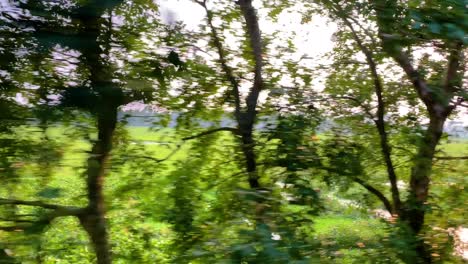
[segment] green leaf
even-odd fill
[[[451,38],[458,39],[462,39],[466,36],[465,31],[457,26],[457,25],[449,23],[445,23],[444,25],[448,32],[447,32],[449,37]]]
[[[441,25],[439,23],[435,22],[432,22],[428,24],[428,26],[431,32],[436,34],[440,34],[441,30]]]
[[[52,199],[53,198],[57,198],[61,196],[61,190],[60,188],[46,187],[46,188],[38,192],[37,194],[39,197]]]

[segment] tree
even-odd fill
[[[42,1],[38,2],[17,3],[13,11],[21,11],[22,16],[4,14],[20,32],[19,36],[31,42],[28,54],[37,77],[31,79],[39,88],[36,93],[28,97],[34,105],[44,131],[47,129],[47,116],[57,111],[62,111],[53,121],[68,122],[73,113],[65,109],[79,110],[78,116],[90,116],[96,121],[97,139],[91,140],[92,146],[87,163],[86,175],[87,205],[83,207],[77,206],[64,206],[36,201],[9,199],[0,199],[1,205],[17,205],[37,207],[48,211],[44,214],[39,216],[37,220],[26,220],[19,218],[13,218],[9,221],[22,223],[16,226],[7,226],[2,230],[32,230],[41,231],[58,217],[72,216],[78,218],[91,239],[97,258],[98,263],[111,263],[111,253],[105,216],[103,189],[117,124],[117,113],[120,106],[132,101],[145,99],[145,94],[141,90],[123,89],[125,79],[114,73],[115,69],[112,60],[116,55],[111,52],[112,38],[121,39],[125,48],[131,41],[125,24],[118,29],[116,34],[113,16],[145,7],[149,13],[156,7],[151,2],[143,1],[136,7],[125,6],[122,1],[92,1],[84,4],[74,3],[70,6],[58,7]],[[76,67],[79,77],[74,79],[57,72],[55,68],[49,69],[43,60],[50,60],[58,64],[51,52],[60,48],[77,52],[79,61],[76,65],[66,65],[70,67]],[[6,64],[8,72],[12,77],[19,68],[11,67],[12,63],[10,59],[10,64]],[[59,102],[51,100],[49,96],[59,97]],[[120,84],[114,81],[114,77],[121,77]],[[142,23],[139,16],[133,18],[138,23]],[[62,18],[68,18],[73,23],[68,23]],[[20,150],[25,147],[18,145],[14,147]],[[24,30],[30,26],[33,30]],[[52,165],[51,158],[47,163]],[[14,108],[9,105],[9,110]]]
[[[426,242],[436,243],[441,232],[427,227],[458,225],[462,221],[451,219],[450,223],[434,219],[439,212],[458,217],[464,201],[456,201],[464,195],[456,170],[462,171],[466,166],[454,164],[455,159],[438,153],[443,137],[443,123],[465,105],[464,69],[466,13],[460,1],[431,2],[353,1],[219,1],[191,0],[206,16],[199,29],[191,31],[180,22],[164,25],[160,22],[159,5],[152,0],[98,1],[4,1],[0,8],[0,176],[4,187],[0,191],[0,249],[14,257],[0,256],[10,261],[46,263],[53,262],[87,263],[138,262],[144,263],[215,262],[257,263],[336,262],[347,257],[369,261],[398,261],[396,255],[408,263],[428,262],[449,259],[444,248],[430,249]],[[339,257],[341,242],[328,246],[313,229],[316,215],[329,206],[337,208],[324,213],[350,210],[353,216],[368,217],[368,213],[348,205],[330,205],[335,196],[355,199],[369,208],[381,204],[393,217],[382,231],[373,238],[375,247],[359,242],[355,248],[353,238],[346,237],[347,256]],[[292,12],[303,14],[302,23],[306,23],[316,15],[325,15],[338,24],[330,64],[314,68],[306,51],[295,48],[295,32],[288,27],[283,31],[269,28],[268,23],[276,25]],[[163,110],[149,117],[154,122],[150,130],[127,126],[127,114],[121,110],[132,105]],[[323,91],[314,87],[323,75],[327,76]],[[329,193],[326,184],[340,186],[339,192]],[[384,259],[374,257],[376,252],[387,255]]]
[[[385,195],[376,188],[358,181],[362,185],[381,200],[389,212],[399,217],[401,221],[407,224],[414,236],[418,236],[422,229],[427,208],[431,173],[435,154],[442,135],[445,121],[466,98],[466,90],[463,86],[464,66],[464,25],[457,22],[466,18],[461,2],[442,3],[438,4],[413,2],[404,4],[394,2],[378,1],[359,4],[353,3],[344,4],[338,1],[321,1],[329,10],[332,16],[338,18],[347,31],[341,31],[340,36],[343,40],[353,39],[355,46],[364,56],[375,99],[370,98],[367,90],[362,90],[358,96],[338,95],[337,99],[348,100],[363,111],[366,119],[374,123],[379,135],[381,151],[391,189],[392,201],[388,200]],[[396,166],[393,160],[392,147],[387,131],[389,116],[387,107],[389,102],[400,103],[405,100],[414,108],[418,107],[412,102],[414,96],[399,99],[392,96],[390,90],[385,91],[386,86],[391,87],[388,81],[384,84],[384,79],[378,69],[380,63],[382,67],[391,63],[384,60],[385,56],[392,58],[409,79],[416,95],[425,106],[424,118],[430,121],[426,126],[422,120],[415,124],[417,129],[422,129],[422,135],[417,144],[409,179],[408,198],[403,202],[397,182]],[[418,70],[414,65],[416,59],[411,50],[422,50],[431,48],[445,58],[441,60],[431,59],[427,56],[421,57]],[[431,261],[431,256],[423,242],[419,240],[416,250],[418,260],[427,263]],[[350,67],[355,78],[362,78],[356,69],[363,67],[355,64]],[[377,110],[374,114],[372,105],[376,105]],[[372,27],[375,20],[378,31]],[[329,83],[333,85],[342,85],[346,83]],[[345,41],[340,48],[348,47]],[[409,262],[414,263],[416,260],[410,258]],[[394,130],[395,123],[390,128]]]
[[[299,90],[302,85],[310,83],[309,75],[291,60],[286,60],[279,66],[270,61],[276,57],[267,55],[270,47],[278,44],[271,44],[271,37],[260,33],[259,19],[257,12],[250,1],[241,1],[237,3],[211,3],[207,1],[196,1],[206,12],[206,25],[200,33],[185,33],[188,42],[207,41],[209,46],[196,47],[196,52],[190,53],[178,52],[181,56],[184,65],[175,88],[175,96],[179,104],[164,104],[172,110],[180,111],[178,128],[182,131],[183,141],[195,141],[214,136],[218,132],[228,132],[236,143],[232,147],[235,152],[221,161],[228,164],[233,157],[238,166],[232,176],[212,172],[212,177],[223,177],[220,182],[232,183],[231,188],[220,187],[217,193],[221,192],[219,206],[224,208],[223,215],[241,205],[243,218],[253,222],[253,231],[243,231],[240,245],[235,245],[235,250],[230,250],[233,257],[246,260],[271,261],[276,253],[282,256],[277,261],[284,261],[288,258],[277,247],[282,244],[301,242],[286,239],[286,221],[279,220],[279,208],[287,203],[278,196],[276,184],[283,179],[269,175],[270,169],[278,171],[277,164],[268,163],[269,156],[263,153],[272,145],[268,139],[268,135],[255,130],[255,125],[261,116],[273,119],[277,110],[281,109],[274,100],[284,96],[286,88],[280,85],[281,74],[291,76]],[[191,131],[196,128],[200,128],[199,119],[212,122],[212,129],[207,129],[197,134]],[[185,226],[196,226],[192,221],[197,222],[197,210],[193,210],[183,221],[191,222]],[[193,189],[193,179],[177,181],[180,189]],[[272,228],[284,233],[284,241],[275,241],[271,239]],[[268,96],[265,103],[259,100],[260,94],[267,94],[274,89],[279,95]],[[205,153],[211,145],[196,144],[203,149],[194,150],[190,153]],[[226,117],[233,121],[234,126],[219,126]],[[231,147],[231,138],[223,135],[224,145]],[[247,175],[248,182],[234,180],[241,175]],[[289,51],[279,50],[272,53],[279,57]],[[180,197],[174,198],[174,203],[184,199],[192,199],[189,193],[187,198]],[[295,232],[296,225],[289,221],[291,234]],[[269,246],[264,250],[251,248],[256,243],[260,247]],[[181,164],[180,174],[186,175],[185,165]],[[239,195],[233,195],[233,188],[240,188]],[[233,221],[222,217],[217,217],[214,211],[212,218]],[[181,50],[190,44],[182,44],[176,48]],[[188,211],[186,206],[181,206],[178,210]],[[242,248],[246,246],[252,250],[252,254]],[[183,230],[180,235],[184,237],[189,231]],[[247,182],[250,190],[243,190]],[[205,158],[205,163],[210,164],[210,158]],[[193,245],[192,240],[182,239],[189,243]],[[295,101],[299,104],[299,97],[294,97]],[[227,223],[219,222],[218,226],[223,226]],[[227,23],[218,24],[219,20]]]

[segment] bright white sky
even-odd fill
[[[299,13],[293,14],[281,14],[277,23],[273,23],[262,18],[266,14],[261,14],[259,23],[262,31],[268,34],[278,30],[287,33],[296,32],[301,33],[296,36],[294,43],[301,52],[306,52],[308,56],[321,55],[331,50],[333,46],[331,39],[332,34],[336,31],[336,24],[328,23],[324,17],[315,16],[311,22],[306,24],[300,24],[301,18]],[[194,3],[190,0],[158,0],[161,5],[161,13],[165,23],[171,24],[175,21],[183,21],[189,30],[196,30],[206,16],[205,12],[199,5]]]
[[[280,31],[289,34],[294,31],[298,33],[294,38],[294,43],[300,52],[292,56],[297,59],[304,55],[315,60],[306,63],[313,67],[320,63],[327,63],[321,57],[333,48],[332,34],[336,31],[336,25],[329,22],[326,18],[315,15],[310,23],[305,24],[301,24],[301,18],[299,13],[281,14],[277,23],[263,19],[267,16],[263,14],[259,8],[260,16],[260,27],[263,32],[268,34],[276,31]],[[199,5],[194,3],[190,0],[157,0],[161,5],[161,13],[165,23],[171,24],[175,21],[181,21],[191,30],[196,30],[200,24],[204,23],[205,12]],[[454,119],[462,122],[464,126],[468,126],[468,118],[467,111],[462,109],[461,113]],[[313,84],[315,89],[321,89],[323,85],[320,80],[316,80]],[[406,110],[402,109],[403,113]]]
[[[262,33],[269,35],[275,32],[280,32],[279,36],[289,37],[293,35],[293,41],[298,51],[284,55],[284,58],[288,57],[296,61],[302,57],[313,58],[301,60],[301,64],[310,68],[317,66],[319,64],[324,64],[328,62],[321,57],[332,49],[333,43],[331,39],[332,35],[336,30],[336,25],[332,23],[328,23],[325,18],[317,16],[309,23],[305,24],[301,23],[301,16],[299,12],[283,13],[279,15],[277,22],[271,21],[264,9],[258,8],[259,16],[259,22]],[[197,31],[200,25],[205,23],[206,12],[202,7],[190,0],[159,0],[158,2],[161,6],[160,12],[165,23],[170,24],[181,21],[185,24],[187,29]],[[313,79],[313,89],[320,90],[324,88],[323,82],[325,79],[325,75],[321,77],[317,76]],[[230,40],[228,35],[226,43],[231,49],[235,49],[235,43],[239,41],[235,39]],[[291,81],[285,76],[280,83],[285,86],[291,86]],[[246,93],[250,87],[250,84],[245,83],[241,85],[241,92]],[[264,92],[260,94],[259,103],[264,102],[269,92]],[[285,41],[277,40],[275,45],[282,46]],[[258,2],[254,1],[254,5],[259,6]],[[274,60],[269,62],[274,64]]]

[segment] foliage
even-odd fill
[[[465,1],[346,1],[334,0],[300,1],[220,1],[198,0],[191,1],[205,16],[198,28],[190,29],[180,22],[164,24],[163,3],[150,0],[67,1],[3,1],[0,5],[0,223],[0,263],[429,263],[458,263],[453,253],[453,239],[447,230],[464,225],[466,201],[466,142],[442,133],[447,119],[460,116],[466,106],[465,64],[468,23]],[[326,17],[337,26],[331,51],[309,64],[308,52],[296,38],[305,32],[276,26],[297,16],[296,26],[308,26],[313,19]],[[128,108],[143,108],[150,127],[129,126]],[[376,220],[373,210],[384,208],[393,217]]]

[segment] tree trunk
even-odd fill
[[[244,19],[247,33],[247,37],[251,48],[254,62],[254,78],[253,85],[246,99],[246,111],[237,117],[242,139],[242,147],[246,162],[246,167],[249,179],[249,185],[257,193],[255,197],[256,204],[255,213],[257,224],[264,224],[268,222],[265,218],[265,211],[267,207],[265,193],[262,193],[260,189],[259,177],[257,169],[256,157],[254,148],[255,146],[255,141],[253,138],[253,130],[255,121],[257,117],[257,109],[259,93],[264,89],[264,84],[262,74],[263,69],[262,48],[262,42],[261,33],[256,12],[251,0],[239,0],[237,3]]]
[[[108,241],[108,236],[106,227],[106,223],[103,211],[93,211],[89,209],[88,213],[80,218],[80,222],[88,234],[90,238],[92,244],[96,255],[98,264],[112,264],[110,247]]]
[[[419,233],[424,223],[425,205],[427,201],[429,189],[430,176],[432,169],[432,165],[434,156],[443,131],[443,127],[446,117],[431,117],[429,125],[424,138],[419,147],[418,153],[415,158],[415,163],[412,169],[410,181],[410,192],[406,207],[405,212],[402,216],[402,219],[408,222],[411,228],[415,233]]]
[[[418,258],[417,263],[432,263],[432,258],[429,249],[421,238],[418,238],[418,235],[421,231],[424,224],[429,188],[430,176],[432,169],[432,165],[437,146],[443,133],[443,127],[447,116],[440,116],[432,115],[430,118],[430,122],[427,130],[422,142],[420,144],[418,152],[415,159],[411,174],[409,195],[408,199],[405,203],[402,211],[401,220],[407,223],[417,240],[416,251]]]
[[[253,85],[248,94],[246,100],[247,108],[242,110],[239,87],[239,82],[232,70],[227,63],[225,50],[216,30],[213,23],[213,13],[206,7],[206,1],[197,1],[205,10],[207,14],[207,21],[211,31],[211,35],[213,43],[218,53],[219,58],[219,62],[227,80],[231,86],[235,101],[235,116],[240,137],[242,153],[245,160],[245,166],[248,176],[249,187],[257,193],[255,200],[256,204],[255,216],[258,222],[264,222],[264,209],[266,208],[262,194],[258,192],[260,187],[255,150],[255,141],[253,137],[253,130],[254,124],[257,114],[257,106],[259,94],[263,87],[262,69],[263,65],[262,58],[262,44],[261,35],[256,12],[250,0],[239,0],[237,2],[244,18],[249,42],[254,60],[254,80]]]
[[[106,172],[106,168],[112,146],[112,139],[117,121],[117,107],[112,105],[103,107],[98,117],[98,139],[93,146],[91,155],[88,159],[88,176],[87,180],[88,198],[88,205],[86,211],[80,218],[81,223],[91,239],[97,258],[97,264],[111,264],[111,252],[108,240],[108,235],[106,226],[103,187],[104,179]]]
[[[96,255],[98,264],[109,264],[112,262],[111,257],[111,252],[106,225],[103,188],[107,165],[112,147],[112,141],[117,122],[117,112],[118,106],[122,104],[123,98],[122,90],[116,84],[112,82],[113,76],[113,70],[109,62],[102,58],[103,54],[109,56],[111,42],[112,26],[110,13],[107,22],[107,32],[105,41],[100,41],[101,32],[104,21],[102,16],[106,11],[111,10],[112,6],[120,3],[122,1],[112,1],[112,5],[107,1],[100,1],[95,0],[87,2],[81,9],[78,17],[83,25],[81,34],[84,39],[88,40],[87,45],[83,45],[81,51],[83,56],[83,60],[88,67],[90,73],[89,78],[91,88],[97,95],[96,105],[91,106],[90,112],[95,113],[97,118],[98,138],[94,144],[90,155],[87,162],[87,179],[88,205],[84,213],[80,217],[80,221],[84,228],[87,232],[93,245]]]
[[[254,148],[255,144],[253,137],[253,123],[251,120],[255,117],[248,117],[242,118],[246,115],[241,115],[237,121],[239,125],[239,129],[241,134],[241,138],[242,150],[245,160],[245,166],[248,176],[249,186],[253,189],[258,189],[260,186],[257,171],[257,165],[255,152]]]

